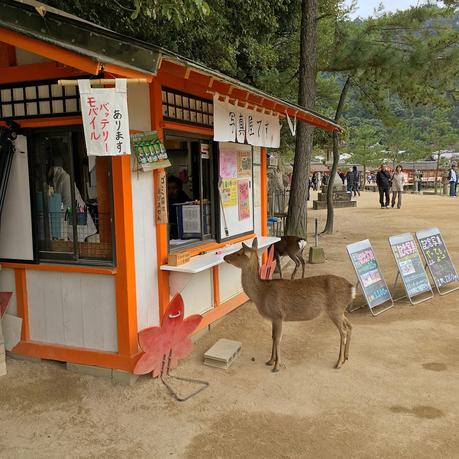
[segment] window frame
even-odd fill
[[[27,137],[28,148],[29,178],[31,201],[32,221],[33,231],[34,259],[36,264],[42,264],[54,263],[72,265],[91,266],[116,267],[116,245],[115,224],[114,201],[112,170],[112,164],[111,157],[108,163],[108,192],[110,203],[111,250],[111,260],[99,260],[80,257],[78,253],[77,220],[76,212],[72,212],[73,240],[73,251],[71,255],[66,253],[58,253],[50,251],[41,251],[39,247],[38,229],[38,215],[34,188],[35,184],[31,172],[33,169],[36,152],[36,140],[38,136],[49,135],[63,136],[68,135],[70,139],[71,151],[71,187],[72,202],[75,202],[74,146],[73,144],[74,140],[73,133],[83,133],[83,125],[71,125],[69,126],[60,126],[41,128],[33,128],[24,130],[24,133]]]
[[[191,142],[205,142],[209,144],[210,152],[210,164],[209,171],[211,175],[210,180],[210,191],[211,219],[211,234],[205,238],[202,234],[202,229],[204,226],[204,216],[202,200],[203,191],[202,170],[202,157],[200,156],[199,168],[200,180],[200,191],[201,235],[200,241],[193,241],[187,244],[180,245],[179,247],[171,247],[170,240],[169,221],[168,226],[167,236],[168,253],[176,253],[191,248],[217,241],[217,221],[218,215],[216,210],[217,208],[215,201],[215,185],[213,185],[215,176],[216,150],[216,144],[210,136],[196,134],[166,129],[164,132],[164,138],[166,143],[168,136],[182,139],[187,143],[187,147],[191,152]]]

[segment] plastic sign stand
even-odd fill
[[[445,295],[459,289],[459,285],[446,290],[441,288],[447,285],[459,281],[459,277],[440,232],[439,228],[431,228],[416,232],[416,237],[431,275],[433,279],[437,290],[440,295]]]
[[[353,266],[355,270],[358,281],[356,287],[360,285],[364,294],[368,306],[373,316],[376,316],[386,311],[394,306],[394,302],[392,296],[385,280],[381,272],[372,247],[369,240],[364,240],[348,245],[346,247]],[[380,307],[388,303],[390,304],[375,312],[374,309]],[[361,308],[359,307],[349,311],[352,312]]]
[[[415,305],[433,298],[434,294],[422,261],[415,241],[413,237],[410,233],[405,233],[398,235],[389,237],[389,242],[397,265],[398,271],[394,284],[394,288],[399,277],[401,278],[406,292],[406,296],[412,305]],[[424,296],[419,299],[420,295]],[[419,298],[416,300],[413,298]]]

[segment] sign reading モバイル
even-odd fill
[[[251,109],[242,107],[236,104],[232,104],[227,100],[221,101],[219,94],[214,94],[214,140],[221,142],[229,142],[246,143],[250,145],[274,148],[278,148],[280,144],[280,132],[281,128],[278,115],[259,111],[255,108]]]
[[[115,79],[115,88],[92,88],[89,80],[78,80],[81,108],[87,152],[88,156],[106,156],[129,155],[131,153],[127,99],[127,83],[126,79]]]

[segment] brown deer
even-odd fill
[[[281,256],[288,256],[292,259],[295,264],[294,270],[291,276],[291,279],[294,279],[297,270],[301,263],[302,267],[302,278],[304,278],[305,272],[305,261],[302,254],[304,246],[303,242],[305,242],[304,239],[296,236],[282,236],[279,241],[274,244],[274,254],[276,261],[276,267],[279,272],[281,278],[283,278],[281,264]]]
[[[259,276],[258,242],[255,237],[251,249],[243,243],[240,250],[224,257],[225,261],[241,269],[241,275],[243,290],[255,304],[259,313],[265,318],[272,322],[272,348],[271,359],[265,364],[274,366],[272,372],[278,372],[281,362],[280,347],[283,321],[307,321],[317,318],[324,310],[338,329],[340,336],[340,345],[339,356],[335,368],[339,368],[348,358],[352,329],[352,325],[345,315],[345,311],[355,297],[355,287],[344,278],[332,275],[324,275],[292,280],[281,279],[267,280],[261,280]]]

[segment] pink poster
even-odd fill
[[[250,217],[250,213],[249,180],[238,180],[238,213],[240,221],[246,219]]]
[[[236,151],[229,151],[222,150],[220,153],[220,178],[225,179],[237,178],[237,155]]]

